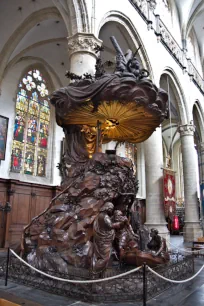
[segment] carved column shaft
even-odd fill
[[[78,33],[70,37],[68,37],[68,50],[70,58],[70,71],[74,73],[79,75],[83,75],[85,73],[95,74],[95,70],[96,56],[95,49],[98,45],[101,46],[102,42],[102,41],[96,38],[93,34],[87,33]]]
[[[145,162],[146,184],[146,225],[150,228],[154,227],[158,229],[160,234],[168,240],[169,236],[164,215],[163,182],[163,162],[162,139],[161,128],[157,128],[156,130],[146,142],[145,140]]]
[[[201,200],[201,214],[202,220],[204,217],[204,144],[203,142],[199,144],[198,149],[199,165],[199,172],[200,184]]]
[[[201,143],[200,143],[198,147],[199,163],[199,170],[200,180],[200,184],[204,184],[204,142],[203,142]]]
[[[146,197],[145,182],[145,164],[144,147],[144,143],[138,143],[137,146],[137,173],[136,171],[138,182],[139,180],[139,188],[137,196],[140,198],[144,198]]]
[[[195,129],[194,125],[190,124],[182,125],[179,128],[181,140],[182,157],[183,163],[184,187],[185,214],[184,237],[185,241],[192,241],[201,236],[202,235],[200,226],[199,221],[198,207],[197,192],[197,184],[196,167],[198,167],[195,156],[194,139],[194,133]]]

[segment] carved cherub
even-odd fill
[[[157,257],[155,256],[160,256],[167,260],[169,260],[168,248],[167,247],[166,243],[166,239],[165,239],[159,235],[158,234],[158,230],[154,228],[152,228],[150,233],[150,237],[152,238],[148,244],[147,245],[147,246],[151,251],[152,256]]]

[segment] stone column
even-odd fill
[[[199,167],[200,186],[200,190],[201,210],[201,216],[203,232],[203,237],[204,235],[204,142],[202,142],[201,144],[200,142],[198,149]]]
[[[150,229],[154,227],[158,229],[160,235],[167,239],[167,243],[169,240],[169,232],[167,228],[167,224],[165,220],[164,214],[164,210],[163,185],[163,159],[162,140],[162,136],[161,129],[159,126],[156,130],[145,143],[145,162],[146,184],[146,225]]]
[[[136,171],[137,178],[139,182],[139,188],[138,192],[137,197],[142,199],[146,198],[145,180],[145,164],[144,147],[144,143],[138,143],[137,146],[137,173]]]
[[[192,241],[197,239],[197,238],[202,236],[202,232],[201,227],[199,221],[198,209],[197,192],[197,184],[196,167],[198,167],[195,156],[194,147],[194,134],[195,128],[193,124],[188,124],[179,126],[179,130],[181,139],[181,145],[183,165],[184,185],[184,194],[185,212],[184,241]]]
[[[204,216],[204,142],[203,142],[199,144],[198,149],[199,168],[200,187],[201,196],[202,206],[202,213]]]
[[[68,50],[70,58],[70,71],[78,75],[83,75],[84,73],[88,73],[93,75],[95,72],[96,54],[94,49],[98,46],[101,46],[102,42],[102,41],[97,38],[92,34],[88,33],[76,33],[76,34],[70,37],[68,37]]]

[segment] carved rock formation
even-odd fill
[[[73,180],[71,185],[53,204],[50,208],[38,217],[36,217],[24,231],[22,247],[24,255],[29,263],[37,267],[45,269],[53,269],[67,271],[69,263],[77,267],[91,267],[93,254],[93,223],[101,207],[107,202],[112,202],[115,208],[127,213],[126,212],[132,204],[136,193],[136,183],[132,168],[132,164],[130,160],[116,156],[113,156],[101,153],[96,153],[85,165],[78,174],[75,170],[72,177]]]

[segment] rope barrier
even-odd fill
[[[199,253],[203,251],[204,251],[204,249],[198,250],[193,250],[195,251],[190,250],[192,251],[184,249],[180,248],[179,248],[176,246],[175,246],[169,242],[169,244],[177,250],[183,251],[187,253]]]
[[[195,274],[191,277],[185,280],[177,281],[179,280],[172,280],[165,277],[159,274],[148,266],[148,270],[157,276],[161,278],[166,281],[174,283],[184,283],[189,281],[193,279],[203,270],[204,266],[204,265],[203,265],[196,274]]]
[[[70,283],[82,284],[86,284],[97,283],[111,280],[115,279],[128,275],[137,271],[141,269],[143,267],[141,266],[136,268],[130,271],[117,275],[114,276],[101,279],[91,280],[79,281],[81,280],[73,280],[65,279],[53,276],[46,273],[32,266],[25,261],[19,256],[11,249],[10,248],[11,253],[22,262],[27,266],[37,272],[43,275],[56,280],[61,281],[67,282]]]
[[[46,273],[32,266],[25,261],[19,256],[11,249],[10,250],[13,255],[27,266],[33,270],[47,277],[60,281],[69,282],[67,283],[86,284],[97,283],[111,280],[115,279],[128,275],[137,271],[141,269],[143,267],[141,266],[121,274],[110,277],[105,278],[101,279],[91,280],[87,280],[83,281],[79,280],[72,280],[60,278]],[[175,280],[169,279],[161,275],[152,269],[148,266],[147,265],[148,270],[157,276],[161,278],[166,281],[174,283],[184,283],[190,281],[196,277],[204,268],[204,264],[195,275],[185,280]]]

